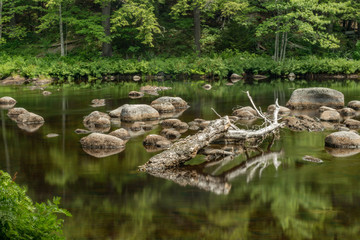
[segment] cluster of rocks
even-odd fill
[[[125,104],[107,114],[99,111],[95,111],[84,117],[83,124],[89,130],[78,129],[74,132],[81,134],[85,134],[91,132],[91,134],[81,139],[81,143],[86,152],[94,156],[100,157],[107,156],[113,153],[118,153],[114,149],[118,150],[124,148],[126,143],[129,138],[141,135],[148,131],[152,130],[155,125],[158,125],[161,118],[161,113],[175,113],[183,110],[189,107],[187,103],[182,99],[178,97],[160,97],[152,102],[151,105],[143,104]],[[144,145],[149,151],[154,150],[160,150],[171,146],[171,141],[180,137],[181,133],[185,132],[189,127],[187,124],[177,119],[168,119],[162,121],[160,125],[165,129],[160,134],[164,136],[150,134],[144,141]],[[116,130],[108,134],[105,134],[110,131],[113,122],[120,122],[122,128]],[[122,141],[115,140],[116,138]]]
[[[23,108],[13,108],[9,109],[8,114],[9,118],[16,122],[19,128],[20,128],[28,132],[34,132],[38,130],[44,123],[45,122],[43,117],[34,113],[30,112]]]

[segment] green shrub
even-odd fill
[[[62,231],[63,220],[57,217],[58,212],[67,216],[71,216],[68,212],[58,207],[59,202],[59,198],[54,198],[52,202],[42,203],[40,204],[32,202],[30,198],[26,196],[26,190],[18,185],[13,181],[8,173],[0,171],[0,238],[5,240],[9,239],[13,240],[22,239],[20,240],[31,239],[64,239]]]

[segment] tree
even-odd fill
[[[289,36],[290,34],[294,39],[299,38],[312,44],[319,44],[321,48],[326,48],[330,49],[339,47],[339,40],[334,33],[330,33],[327,31],[327,27],[332,21],[334,16],[342,15],[347,9],[347,2],[343,2],[311,0],[277,0],[273,1],[266,1],[261,5],[270,13],[268,18],[263,21],[258,25],[256,35],[259,37],[269,34],[275,34],[274,54],[272,58],[276,61],[282,61],[285,59]]]

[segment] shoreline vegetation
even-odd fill
[[[0,84],[5,85],[10,85],[12,80],[19,79],[21,83],[45,79],[50,79],[59,84],[64,83],[70,83],[91,82],[96,80],[115,81],[130,80],[139,81],[140,79],[149,80],[180,79],[223,79],[230,78],[233,73],[238,75],[233,78],[245,78],[259,80],[269,77],[297,77],[309,80],[316,79],[360,79],[360,60],[351,60],[343,58],[331,58],[311,56],[279,62],[273,61],[272,57],[246,53],[222,52],[224,53],[200,57],[190,55],[182,57],[157,57],[145,59],[124,59],[120,57],[104,58],[100,57],[87,59],[75,56],[61,57],[53,55],[42,57],[24,56],[18,55],[12,56],[5,54],[0,55]]]

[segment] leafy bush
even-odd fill
[[[18,185],[13,181],[8,173],[0,171],[0,238],[5,240],[30,239],[63,239],[62,230],[63,220],[57,217],[58,212],[67,216],[71,216],[68,212],[58,207],[59,202],[59,198],[54,198],[52,202],[42,203],[40,204],[32,202],[30,198],[26,196],[26,190]]]

